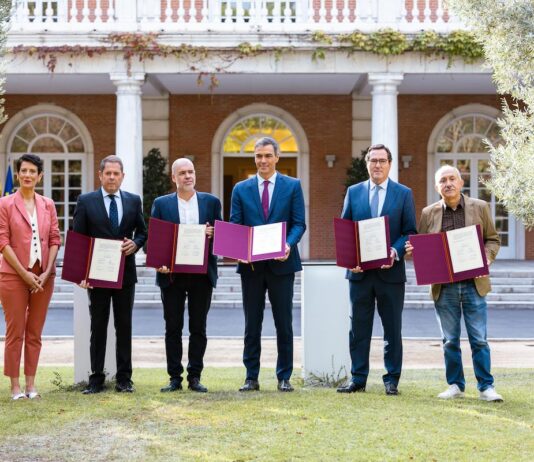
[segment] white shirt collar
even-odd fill
[[[268,181],[274,185],[276,180],[277,174],[276,170],[275,172],[271,177],[266,180],[264,179],[258,174],[257,175],[258,184],[263,184],[264,181]]]
[[[389,178],[385,178],[387,179],[378,185],[379,186],[383,189],[382,190],[386,191],[388,186],[389,180]],[[370,179],[369,181],[370,187],[370,191],[374,191],[374,190],[377,185],[373,182]]]
[[[101,192],[104,198],[109,196],[112,193],[108,193],[103,187],[99,188],[101,189]],[[120,191],[119,189],[118,191],[114,193],[115,197],[121,198]]]

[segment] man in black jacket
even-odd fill
[[[119,190],[124,177],[122,160],[112,154],[101,161],[98,174],[101,184],[101,188],[93,192],[81,195],[78,199],[74,214],[73,228],[76,232],[96,238],[123,239],[122,250],[126,257],[122,289],[92,288],[84,281],[80,286],[88,289],[91,323],[90,352],[92,374],[89,379],[89,385],[82,393],[91,394],[102,392],[105,379],[104,366],[110,306],[112,300],[116,335],[116,355],[117,369],[115,390],[119,392],[133,392],[131,352],[132,334],[132,312],[137,279],[135,263],[135,254],[143,245],[147,236],[142,210],[141,198],[137,195]]]

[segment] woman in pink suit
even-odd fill
[[[0,301],[4,311],[6,326],[4,365],[4,375],[10,377],[12,398],[15,400],[27,398],[33,399],[40,397],[35,387],[35,378],[41,346],[41,335],[54,286],[55,262],[60,244],[60,237],[55,206],[53,201],[36,193],[34,189],[42,178],[43,162],[37,155],[25,154],[16,161],[16,176],[20,186],[18,192],[0,199]],[[21,355],[24,343],[24,356],[25,394],[22,391],[19,379]]]

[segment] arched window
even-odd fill
[[[434,171],[441,166],[447,164],[452,165],[458,168],[464,181],[464,187],[463,192],[472,197],[489,202],[497,230],[501,239],[501,250],[499,254],[499,258],[515,258],[515,220],[508,213],[504,206],[495,197],[485,184],[490,175],[490,159],[488,147],[484,139],[494,146],[502,143],[499,127],[495,117],[482,113],[466,113],[449,119],[449,121],[442,125],[437,135],[434,148]],[[434,182],[433,176],[430,181]]]
[[[279,144],[281,153],[296,155],[298,154],[298,146],[294,135],[285,123],[281,120],[271,115],[263,114],[259,114],[247,117],[234,124],[225,138],[223,147],[225,155],[246,154],[250,155],[254,153],[254,145],[257,139],[264,136],[268,136],[276,140]]]
[[[56,206],[60,231],[63,237],[65,233],[72,225],[72,218],[78,196],[87,190],[86,165],[89,150],[84,141],[87,135],[82,134],[77,126],[82,123],[71,120],[68,113],[41,112],[35,107],[34,114],[24,118],[23,114],[18,115],[20,120],[11,133],[7,146],[6,152],[14,170],[14,161],[24,153],[30,153],[38,155],[44,160],[44,174],[40,183],[36,188],[39,193],[53,199]]]

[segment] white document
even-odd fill
[[[483,267],[484,265],[480,247],[476,225],[470,226],[446,232],[453,270],[454,273],[466,271]]]
[[[111,282],[118,282],[122,252],[121,251],[122,241],[97,238],[95,238],[94,243],[89,275],[89,279],[92,279]]]
[[[253,238],[252,255],[263,255],[281,251],[283,238],[282,234],[283,230],[283,223],[273,223],[275,224],[262,225],[253,227]]]
[[[378,217],[373,219],[363,220],[358,222],[358,226],[360,246],[361,260],[363,262],[371,261],[388,258],[389,249],[387,247],[387,242],[385,221],[384,217]]]
[[[186,224],[180,224],[178,228],[177,245],[176,251],[175,264],[186,265],[196,265],[203,266],[204,261],[206,230],[206,225]]]

